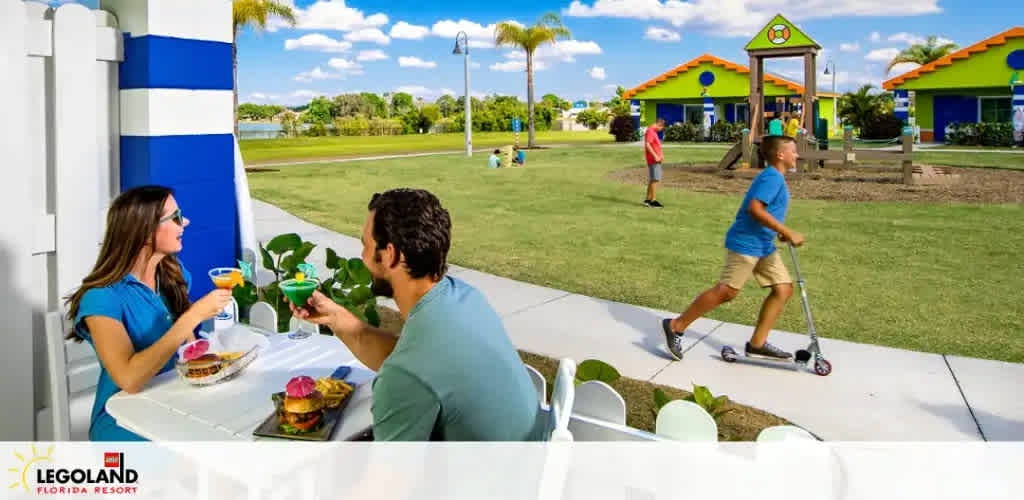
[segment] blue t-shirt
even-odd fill
[[[521,150],[519,150],[517,154],[517,162],[521,164],[525,164],[525,152]]]
[[[74,324],[75,331],[95,348],[92,337],[84,320],[87,316],[106,316],[121,322],[128,334],[135,352],[142,351],[155,343],[170,329],[177,318],[172,317],[164,298],[130,274],[108,287],[90,289],[83,295]],[[92,441],[146,441],[139,436],[117,425],[115,419],[105,411],[106,400],[121,390],[115,383],[102,363],[92,413],[89,435]],[[176,353],[158,373],[163,373],[173,368],[177,357]],[[191,288],[191,274],[182,266],[186,287]]]
[[[769,166],[755,178],[746,195],[738,211],[734,222],[727,233],[725,245],[731,251],[745,255],[756,257],[763,257],[769,255],[776,250],[774,243],[776,232],[756,221],[748,211],[751,200],[756,199],[764,203],[768,212],[780,223],[784,223],[789,201],[789,191],[783,174],[775,168]]]

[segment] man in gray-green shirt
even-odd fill
[[[449,215],[435,196],[424,190],[399,189],[373,195],[362,236],[363,248],[362,259],[373,276],[373,291],[380,296],[393,297],[405,322],[400,338],[366,324],[319,292],[302,308],[291,307],[297,317],[329,326],[363,364],[378,372],[373,384],[374,440],[522,441],[543,440],[547,430],[532,383],[495,310],[481,293],[463,281],[446,275],[451,225]]]

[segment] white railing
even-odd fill
[[[4,408],[0,412],[4,424],[0,438],[33,439],[32,421],[24,413],[37,410],[46,403],[45,312],[62,309],[63,297],[73,290],[93,266],[104,231],[106,207],[119,190],[120,119],[119,115],[118,62],[123,60],[123,41],[114,15],[72,3],[56,9],[40,3],[17,0],[0,0],[0,93],[6,100],[5,111],[0,121],[0,205],[4,221],[0,229],[0,297],[4,372],[18,375],[18,380],[3,382]],[[33,398],[34,404],[7,401],[8,396]],[[12,386],[27,380],[27,389]]]

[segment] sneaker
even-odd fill
[[[650,206],[653,207],[659,208],[663,208],[663,206],[659,201],[655,200],[651,200],[650,202]]]
[[[644,200],[644,202],[643,203],[645,207],[652,207],[652,201],[650,200]]]
[[[668,349],[672,356],[677,360],[681,360],[683,355],[682,346],[683,334],[672,331],[670,318],[662,319],[662,325]]]
[[[758,348],[753,347],[748,340],[746,344],[745,349],[746,355],[762,356],[763,357],[780,360],[787,360],[792,359],[793,355],[767,342],[762,347]]]

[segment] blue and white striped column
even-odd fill
[[[894,113],[895,117],[905,124],[909,122],[909,90],[896,89],[894,92]]]
[[[706,138],[710,136],[710,132],[711,126],[715,124],[716,119],[715,108],[713,98],[705,96],[703,99],[704,135]]]
[[[239,256],[235,169],[235,145],[233,133],[232,5],[230,0],[101,0],[101,7],[115,13],[124,36],[124,60],[120,66],[121,190],[148,184],[166,185],[174,189],[177,202],[191,223],[185,232],[181,260],[193,275],[192,300],[212,290],[212,283],[204,277],[210,268],[234,265]]]
[[[1018,83],[1014,85],[1011,109],[1011,120],[1014,130],[1014,138],[1018,144],[1024,143],[1024,83]]]

